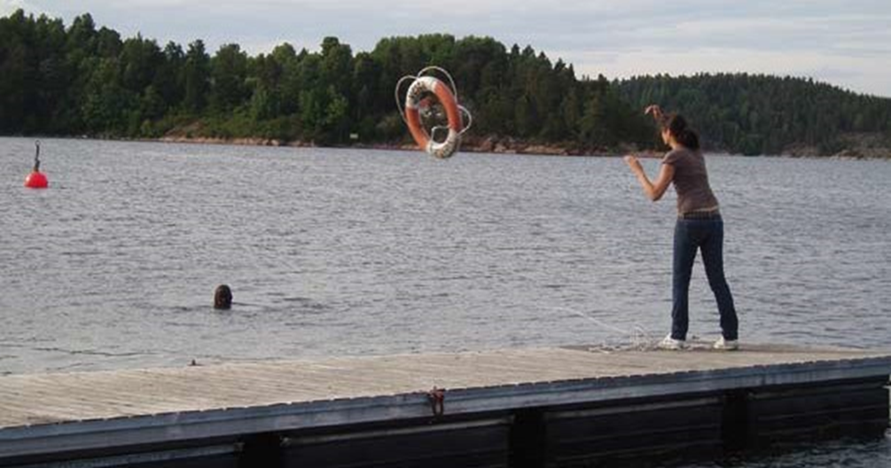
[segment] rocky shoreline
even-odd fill
[[[545,144],[520,140],[512,138],[491,137],[467,137],[462,142],[460,151],[472,153],[512,154],[554,156],[583,156],[606,157],[632,153],[639,154],[645,157],[660,157],[662,152],[650,150],[641,150],[631,146],[619,148],[611,151],[601,150],[580,149],[571,145]],[[780,155],[768,155],[780,157],[850,160],[891,160],[891,144],[878,136],[853,135],[844,138],[845,147],[831,154],[822,154],[817,147],[800,145],[787,148]],[[241,145],[252,146],[297,147],[318,147],[315,143],[300,141],[288,141],[260,138],[231,138],[193,137],[169,135],[161,138],[149,140],[170,143]],[[366,144],[360,143],[336,147],[367,149],[405,151],[419,151],[415,143],[407,142]]]
[[[466,137],[461,144],[461,151],[475,153],[514,154],[542,155],[547,156],[611,156],[640,151],[632,147],[623,148],[612,151],[601,150],[597,151],[576,149],[568,145],[548,144],[529,142],[511,138],[488,137],[484,138],[474,137]],[[148,140],[169,143],[242,145],[251,146],[294,147],[314,147],[319,146],[311,142],[258,138],[237,138],[191,137],[176,135],[169,135],[158,139]],[[338,147],[365,149],[408,151],[418,151],[418,147],[411,141],[393,143],[376,143],[372,144],[358,143]]]
[[[851,133],[840,136],[837,142],[838,148],[832,151],[828,155],[821,153],[820,149],[812,146],[796,145],[786,148],[781,156],[798,157],[816,157],[849,160],[865,160],[874,159],[891,160],[891,136],[871,133]]]

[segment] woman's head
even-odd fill
[[[687,122],[681,115],[675,114],[671,114],[664,119],[661,124],[661,133],[663,141],[666,145],[671,145],[672,138],[678,144],[690,149],[696,150],[700,148],[698,134],[688,126]]]

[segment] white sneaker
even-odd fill
[[[680,340],[672,338],[670,334],[658,343],[657,347],[661,349],[670,350],[680,350],[685,348],[686,344],[685,340]]]
[[[713,348],[717,350],[722,350],[726,351],[739,350],[739,345],[738,340],[725,340],[722,336],[714,343]]]

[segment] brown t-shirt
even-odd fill
[[[669,152],[664,157],[661,163],[673,166],[675,170],[673,182],[677,195],[677,206],[679,215],[699,211],[708,211],[717,210],[718,202],[710,187],[704,157],[700,151],[681,148]]]

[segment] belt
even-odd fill
[[[691,220],[703,220],[720,219],[722,214],[717,210],[712,211],[697,211],[679,214],[679,219]]]

